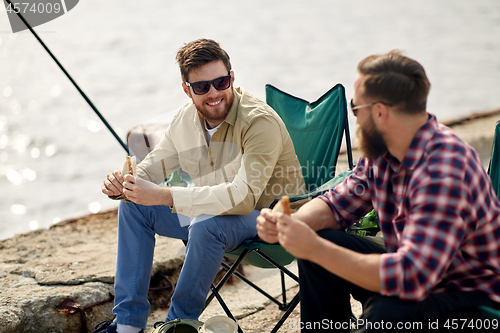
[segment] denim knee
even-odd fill
[[[196,239],[201,239],[216,240],[220,242],[224,240],[224,234],[221,228],[214,218],[210,218],[200,221],[196,222],[190,225],[188,229],[189,231],[189,238],[193,237]]]

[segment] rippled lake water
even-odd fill
[[[84,0],[61,18],[34,28],[122,138],[129,129],[189,102],[181,89],[179,72],[174,59],[176,52],[185,42],[202,37],[217,39],[231,56],[237,83],[264,100],[264,84],[270,83],[294,95],[313,101],[337,83],[343,84],[350,99],[357,63],[365,56],[397,48],[424,64],[432,85],[428,109],[442,121],[500,107],[500,0],[424,0],[416,1],[374,0],[218,1],[176,1]],[[29,32],[12,33],[4,8],[0,6],[0,239],[38,228],[45,228],[62,219],[115,207],[116,203],[101,194],[100,185],[107,172],[120,167],[125,153],[72,85]]]

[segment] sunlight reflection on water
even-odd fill
[[[423,63],[432,83],[429,108],[441,118],[450,119],[500,106],[500,2],[496,0],[422,0],[417,2],[390,0],[352,0],[276,1],[258,0],[239,2],[220,0],[215,7],[204,1],[156,1],[154,11],[131,0],[109,0],[101,3],[99,11],[94,11],[90,2],[82,2],[70,13],[39,28],[42,38],[123,139],[129,129],[185,104],[188,100],[181,88],[175,53],[186,42],[201,37],[215,38],[230,53],[238,84],[260,99],[265,99],[264,84],[270,83],[294,95],[313,101],[338,82],[345,85],[347,98],[351,97],[357,62],[369,54],[400,48]],[[100,186],[107,172],[121,167],[124,152],[72,85],[29,33],[10,34],[7,19],[0,19],[0,126],[0,239],[37,227],[48,227],[56,221],[90,212],[97,212],[117,205],[100,193]],[[207,17],[225,16],[219,24],[207,24]],[[87,21],[91,14],[93,25],[81,24]],[[109,21],[110,13],[120,12]]]

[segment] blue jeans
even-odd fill
[[[112,313],[116,315],[115,322],[142,328],[146,327],[150,306],[147,297],[151,275],[155,240],[155,234],[184,240],[188,240],[185,261],[178,280],[166,320],[180,319],[198,319],[204,307],[206,297],[219,268],[225,252],[233,250],[244,240],[253,238],[256,234],[256,218],[260,212],[254,211],[248,215],[204,216],[187,225],[186,221],[194,221],[182,215],[181,223],[177,214],[173,213],[168,206],[143,206],[128,202],[120,202],[118,218],[118,249],[115,280],[115,306]]]

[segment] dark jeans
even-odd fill
[[[352,327],[354,332],[381,332],[390,330],[401,331],[423,330],[427,331],[439,328],[459,330],[468,318],[482,318],[477,307],[483,305],[499,308],[499,304],[491,301],[486,294],[479,292],[467,292],[457,291],[441,293],[432,293],[424,300],[419,302],[402,300],[397,297],[388,297],[366,290],[346,281],[327,271],[321,267],[308,261],[298,260],[300,283],[301,318],[301,332],[316,332],[324,330],[331,330],[350,331]],[[318,234],[336,244],[360,253],[385,253],[385,248],[382,238],[357,236],[333,230],[321,230]],[[363,304],[363,315],[358,319],[351,318],[350,295]],[[486,326],[487,322],[477,322],[478,325]]]

